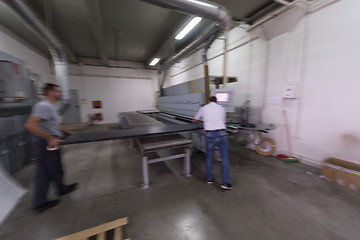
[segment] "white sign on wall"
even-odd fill
[[[267,97],[267,104],[272,105],[280,105],[282,103],[282,99],[281,96],[271,96]]]
[[[285,84],[284,82],[283,89],[283,98],[296,98],[297,96],[297,86],[296,82],[286,82]]]

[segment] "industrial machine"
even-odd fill
[[[216,97],[219,105],[223,106],[225,108],[226,112],[234,112],[234,99],[233,90],[231,89],[214,89],[211,95]]]
[[[158,104],[159,113],[155,113],[154,116],[161,121],[168,124],[177,125],[189,124],[201,106],[205,105],[204,97],[204,93],[188,93],[190,94],[175,95],[169,96],[159,97]],[[184,137],[192,140],[192,145],[201,151],[205,152],[204,136],[204,130],[194,130],[194,131],[179,133]]]
[[[242,106],[237,107],[239,111],[235,114],[235,101],[233,89],[225,89],[213,88],[211,92],[211,96],[216,96],[218,104],[224,107],[228,115],[227,118],[227,131],[237,139],[238,139],[241,134],[246,136],[247,146],[248,148],[253,149],[262,156],[268,156],[274,153],[276,146],[274,141],[267,137],[262,137],[263,134],[275,128],[275,125],[256,124],[249,122],[250,111],[249,108],[250,99],[245,100]],[[206,104],[202,86],[203,82],[203,79],[199,79],[193,81],[187,82],[173,86],[163,90],[165,96],[158,98],[158,106],[159,112],[152,114],[158,119],[169,124],[188,124],[200,108],[202,106]],[[180,133],[185,137],[192,140],[192,145],[196,148],[204,152],[205,152],[205,147],[204,130],[194,130],[188,132]],[[213,79],[218,79],[220,78],[213,77]]]
[[[208,102],[205,101],[203,82],[205,82],[202,78],[197,80],[191,81],[180,84],[164,89],[165,96],[159,97],[158,104],[159,113],[153,114],[160,120],[169,124],[189,124],[199,109]],[[227,112],[234,112],[234,97],[232,89],[213,89],[211,95],[216,96],[219,104],[224,107]],[[204,130],[193,130],[195,131],[180,133],[185,137],[192,140],[192,145],[203,152],[205,152],[205,147]],[[216,77],[211,77],[212,79],[216,79]]]
[[[23,128],[23,126],[31,111],[31,109],[36,100],[36,92],[34,86],[31,82],[29,71],[25,69],[22,61],[11,56],[3,52],[0,52],[0,163],[3,167],[3,168],[12,173],[16,171],[32,157],[30,142],[30,133]]]

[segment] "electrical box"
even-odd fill
[[[11,103],[22,102],[28,100],[29,96],[29,81],[27,77],[27,73],[23,67],[19,64],[13,62],[7,61],[0,61],[0,101],[4,103]]]
[[[297,83],[295,82],[287,82],[283,84],[283,98],[287,98],[289,99],[293,98],[297,98]]]
[[[102,102],[100,101],[92,101],[92,105],[94,109],[102,108]]]
[[[7,171],[11,173],[21,168],[27,161],[33,157],[31,150],[31,136],[29,132],[25,130],[23,126],[31,111],[32,104],[35,102],[35,94],[29,70],[24,68],[24,65],[22,61],[0,51],[0,163]]]

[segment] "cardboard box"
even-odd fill
[[[360,192],[360,165],[358,164],[334,158],[327,158],[323,163],[321,169],[322,177],[328,180],[344,186]]]

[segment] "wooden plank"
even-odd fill
[[[105,240],[105,232],[102,232],[97,235],[97,240]]]
[[[114,236],[113,240],[121,240],[123,239],[122,228],[120,227],[118,227],[114,229]]]
[[[106,232],[107,231],[124,225],[128,223],[128,218],[126,217],[124,218],[118,219],[114,221],[107,223],[88,229],[69,235],[56,239],[57,240],[77,240],[87,238],[98,234],[102,232]]]

